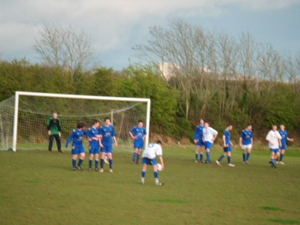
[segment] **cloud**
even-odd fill
[[[242,10],[263,11],[278,10],[288,8],[296,4],[300,4],[298,0],[201,0],[175,0],[171,1],[167,0],[103,0],[99,1],[89,0],[53,0],[51,1],[39,0],[13,1],[1,1],[0,16],[0,48],[3,53],[13,51],[30,49],[34,42],[34,38],[38,38],[38,30],[42,25],[43,20],[49,23],[58,24],[65,26],[71,25],[79,28],[91,35],[93,44],[98,52],[107,52],[111,50],[129,48],[132,39],[139,39],[145,36],[148,31],[148,26],[158,24],[162,24],[166,18],[178,16],[184,18],[194,17],[205,18],[209,17],[218,18],[229,13],[228,8],[234,6]]]

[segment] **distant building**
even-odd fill
[[[159,69],[161,72],[163,77],[166,81],[170,80],[171,77],[175,76],[176,72],[176,71],[180,70],[180,66],[174,63],[160,62],[162,63],[158,63]]]

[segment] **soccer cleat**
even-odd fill
[[[113,173],[113,169],[110,169],[110,172]]]
[[[88,171],[91,171],[93,169],[89,168]]]
[[[272,165],[272,168],[278,168],[274,165]]]
[[[228,166],[233,167],[235,167],[235,165],[230,163],[229,165],[228,163]]]
[[[200,161],[203,163],[205,163],[205,161],[203,160]]]
[[[220,166],[222,165],[220,163],[217,159],[216,161],[217,165]]]
[[[249,165],[249,163],[250,162],[246,161],[244,163]]]
[[[77,169],[75,167],[71,170],[75,171]]]
[[[211,162],[209,161],[204,162],[207,164],[208,164]]]
[[[83,171],[82,167],[81,166],[77,166],[76,168],[81,171]]]
[[[134,160],[133,162],[132,160],[132,164],[135,164]]]
[[[272,165],[272,161],[267,162],[271,165]]]
[[[63,153],[63,151],[62,150],[58,150],[58,152]]]
[[[48,150],[49,153],[52,153],[52,150]]]
[[[95,168],[95,171],[98,172],[99,170],[99,168]]]
[[[141,181],[142,186],[144,183],[144,181]]]
[[[136,161],[136,164],[139,164],[139,161]]]
[[[98,171],[101,173],[105,172],[104,171],[102,168]]]
[[[279,164],[284,165],[285,165],[285,163],[281,161],[280,160]]]
[[[279,164],[278,160],[277,162],[276,160],[276,164]]]
[[[195,163],[198,163],[198,160],[195,160]]]
[[[161,182],[160,182],[155,184],[158,186],[163,186],[165,184]]]

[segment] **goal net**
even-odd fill
[[[62,126],[62,147],[63,149],[67,139],[79,121],[86,122],[86,129],[92,126],[95,119],[99,120],[101,125],[104,125],[104,119],[108,116],[111,120],[112,124],[115,128],[116,136],[119,146],[113,151],[133,151],[133,141],[129,134],[132,127],[136,126],[139,120],[143,120],[147,133],[149,133],[150,111],[150,99],[136,98],[107,97],[99,96],[73,95],[26,92],[16,92],[16,95],[0,103],[0,150],[6,150],[11,149],[15,151],[18,149],[48,149],[49,139],[47,131],[47,123],[53,112],[57,112]],[[86,151],[88,148],[88,140],[84,139],[84,144]],[[54,140],[53,147],[53,151],[57,148]],[[148,145],[148,134],[144,145]]]

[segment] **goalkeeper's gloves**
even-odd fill
[[[51,131],[49,129],[48,134],[48,135],[52,135]]]

